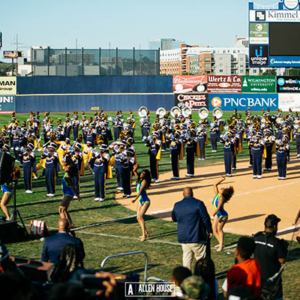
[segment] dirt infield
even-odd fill
[[[248,167],[250,160],[242,160],[237,162],[237,170],[233,171],[233,177],[227,178],[220,186],[225,187],[231,185],[235,188],[235,193],[231,200],[226,204],[225,209],[229,215],[228,222],[225,227],[225,232],[246,235],[250,235],[258,231],[263,229],[264,220],[267,215],[272,213],[277,215],[282,220],[279,224],[280,235],[284,238],[291,239],[293,230],[291,227],[299,207],[300,201],[300,159],[297,159],[295,154],[291,154],[291,160],[288,164],[287,177],[286,181],[278,180],[278,176],[276,164],[276,156],[273,156],[273,170],[270,172],[264,172],[261,179],[252,179],[252,169]],[[184,187],[189,186],[193,188],[195,197],[204,201],[209,213],[212,214],[213,210],[211,202],[214,196],[213,185],[224,173],[224,163],[216,163],[196,168],[194,178],[188,178],[184,177],[186,173],[185,169],[180,170],[180,175],[182,179],[174,181],[169,179],[173,176],[170,172],[160,175],[160,182],[152,185],[148,192],[151,204],[147,214],[171,221],[170,214],[175,203],[183,198],[182,193]],[[122,194],[116,193],[116,200],[122,205],[131,210],[136,210],[136,204],[131,204],[131,199],[123,199]],[[135,190],[132,195],[136,195]]]

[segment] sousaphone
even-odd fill
[[[213,111],[213,116],[217,118],[215,119],[221,119],[223,115],[223,111],[219,108],[215,108]]]
[[[198,114],[201,120],[205,119],[209,116],[209,112],[208,109],[203,107],[204,108],[200,108],[198,111]]]

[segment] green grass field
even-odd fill
[[[94,184],[92,175],[87,175],[81,178],[81,188],[82,202],[72,201],[69,211],[77,228],[78,226],[95,225],[88,228],[84,228],[76,232],[77,236],[81,238],[84,243],[86,252],[85,267],[99,269],[102,260],[109,255],[140,250],[144,251],[149,255],[148,276],[153,276],[169,280],[173,268],[182,264],[182,255],[181,246],[177,244],[177,237],[176,224],[149,216],[146,217],[147,226],[151,234],[150,240],[143,243],[139,241],[140,229],[133,212],[117,204],[114,198],[114,194],[116,186],[116,178],[107,181],[106,190],[106,198],[103,203],[93,203],[94,195]],[[50,199],[46,197],[45,179],[41,178],[33,181],[33,188],[34,194],[24,194],[23,179],[19,180],[17,195],[18,208],[26,225],[30,224],[30,220],[44,220],[53,235],[56,231],[56,225],[59,217],[58,209],[62,194],[60,182],[62,175],[61,171],[57,183],[56,197]],[[300,254],[299,248],[294,241],[290,246],[291,250],[283,277],[285,299],[297,299],[300,288],[300,278],[298,274]],[[144,263],[142,256],[116,258],[108,262],[105,269],[112,272],[125,273],[143,273]],[[8,244],[11,255],[40,260],[43,243],[38,239]],[[226,271],[234,264],[233,249],[219,253],[212,251],[212,257],[215,263],[217,276],[221,286],[226,275]],[[136,141],[137,158],[140,169],[149,168],[149,159],[147,153],[147,149],[141,139],[140,127],[137,126],[135,137]],[[196,165],[204,165],[224,160],[222,147],[218,145],[218,152],[212,155],[209,144],[207,150],[207,158],[204,162],[196,160]],[[169,152],[163,152],[159,167],[160,173],[171,171]],[[239,236],[231,234],[225,234],[225,241],[227,246],[238,240]],[[7,115],[0,115],[0,126],[7,124],[11,117]],[[248,158],[248,150],[245,146],[243,151],[239,154],[238,159]],[[57,117],[64,118],[65,114],[51,114],[55,125]],[[16,115],[20,121],[27,120],[28,114]],[[193,120],[198,122],[198,115],[193,112]],[[185,161],[180,161],[180,167],[185,169]],[[291,142],[292,152],[295,152],[295,143]],[[223,118],[227,119],[231,113],[225,113]],[[216,245],[216,240],[212,238],[212,246]],[[151,121],[155,119],[154,113],[151,113]],[[135,117],[138,125],[138,116],[135,112]],[[129,114],[123,113],[125,119]],[[86,114],[91,117],[94,114]]]

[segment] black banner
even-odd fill
[[[249,65],[255,67],[257,67],[268,66],[269,62],[269,57],[268,51],[269,53],[268,47],[270,46],[266,45],[250,45],[250,56]]]
[[[194,110],[197,110],[203,107],[209,109],[209,99],[208,94],[201,93],[201,94],[190,93],[188,94],[174,94],[175,106],[177,106],[181,103],[184,104],[185,107],[188,107]]]
[[[294,76],[280,76],[282,77],[277,77],[277,92],[280,93],[299,93],[300,91],[300,77]]]

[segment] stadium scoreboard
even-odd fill
[[[283,0],[272,6],[265,7],[249,1],[249,63],[250,67],[300,67],[300,11],[299,0]]]

